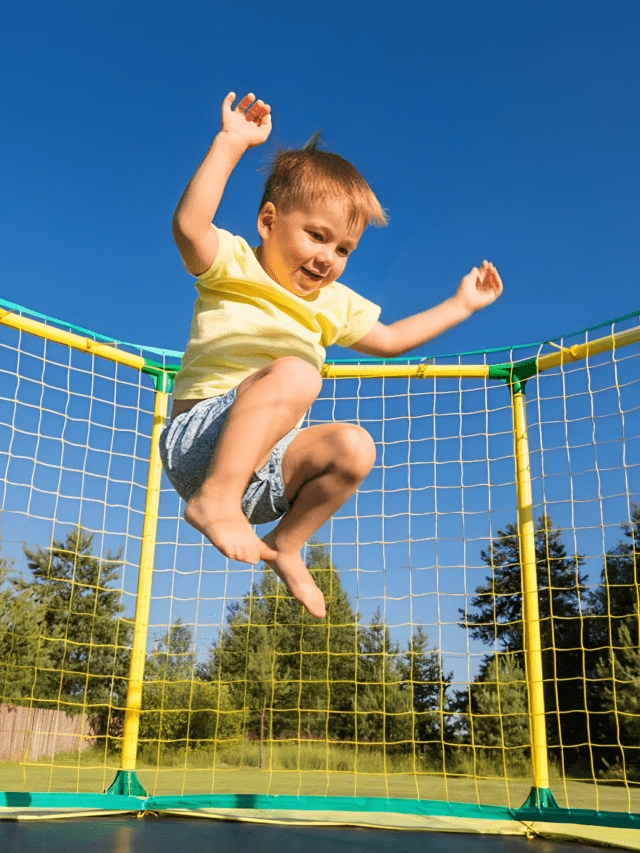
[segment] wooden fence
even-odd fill
[[[57,753],[82,751],[94,745],[97,731],[89,719],[83,715],[69,715],[62,711],[6,705],[0,705],[0,762],[28,760],[33,761],[43,758],[51,758]]]

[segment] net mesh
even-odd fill
[[[376,796],[520,806],[531,788],[531,740],[525,667],[511,398],[506,385],[489,378],[327,378],[306,423],[353,422],[366,428],[377,442],[377,463],[359,490],[305,548],[305,560],[329,602],[326,621],[307,616],[268,569],[227,560],[182,519],[184,507],[165,479],[161,488],[136,772],[149,794],[243,793]],[[120,765],[155,393],[152,380],[140,371],[13,328],[4,328],[0,353],[0,584],[0,765],[5,791],[103,791]],[[636,343],[543,371],[528,381],[527,396],[546,722],[552,788],[560,806],[640,812],[638,596],[640,459],[640,346]],[[449,357],[456,367],[508,361],[509,353]],[[590,332],[560,342],[564,348],[585,342]],[[613,325],[612,334],[635,326],[637,317]]]

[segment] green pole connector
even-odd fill
[[[538,809],[542,810],[551,809],[558,809],[560,808],[549,788],[540,788],[532,787],[526,801],[520,808],[521,810],[528,809]]]
[[[145,358],[145,366],[142,368],[142,372],[153,377],[156,391],[168,394],[172,392],[176,373],[180,370],[180,365],[171,365],[166,367]]]
[[[116,775],[115,779],[105,793],[109,795],[113,795],[142,796],[146,797],[147,793],[138,779],[135,771],[131,771],[119,770]]]
[[[489,378],[498,380],[510,386],[513,394],[525,393],[525,387],[527,380],[537,374],[537,358],[533,358],[517,363],[507,363],[495,365],[489,367]]]

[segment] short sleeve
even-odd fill
[[[342,285],[341,312],[342,326],[337,331],[336,338],[330,342],[345,347],[351,346],[361,339],[371,331],[378,321],[381,311],[379,306],[348,288]]]
[[[235,236],[229,232],[222,229],[217,229],[219,240],[219,245],[215,260],[209,268],[197,277],[198,284],[209,289],[215,289],[217,282],[227,279],[241,279],[245,277],[251,264],[256,263],[253,251],[243,238]]]

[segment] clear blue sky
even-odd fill
[[[365,233],[341,280],[381,305],[383,323],[418,312],[452,295],[462,275],[485,258],[497,264],[506,288],[496,304],[412,355],[426,356],[547,340],[640,309],[639,153],[640,149],[640,3],[465,0],[456,3],[264,2],[197,0],[170,3],[145,0],[25,2],[4,9],[0,45],[2,112],[0,196],[4,215],[0,236],[1,298],[117,339],[172,350],[185,348],[195,292],[171,238],[170,221],[177,199],[218,129],[221,100],[228,91],[256,93],[272,106],[274,130],[267,145],[247,153],[231,178],[217,223],[256,244],[255,219],[267,160],[278,147],[299,147],[319,128],[327,148],[349,158],[368,179],[390,216],[389,228]],[[361,582],[366,619],[381,594],[379,577]],[[441,598],[449,610],[429,613],[455,625],[461,600]],[[250,581],[230,572],[225,594],[243,595]],[[175,519],[169,536],[192,542],[191,529]],[[625,514],[618,507],[609,522],[613,544]],[[389,602],[389,622],[407,622],[406,612]],[[451,628],[452,648],[463,652],[464,632]],[[487,575],[483,565],[466,583],[469,591]],[[509,489],[505,520],[514,520],[513,489]],[[439,560],[446,567],[452,545],[440,543]],[[441,524],[461,511],[441,504]],[[591,583],[597,583],[602,557],[589,566]],[[188,604],[165,616],[194,618]],[[434,557],[420,554],[416,545],[411,559],[428,566]],[[388,560],[405,567],[408,558],[389,549]],[[471,542],[466,560],[478,560],[479,543]],[[351,352],[332,347],[330,358],[353,357]],[[387,502],[386,536],[395,531]],[[19,553],[23,533],[13,536]],[[344,582],[354,595],[351,575]]]
[[[501,271],[506,290],[498,304],[412,354],[417,356],[543,340],[632,311],[640,307],[638,201],[640,5],[636,2],[569,2],[345,3],[251,2],[232,0],[45,2],[26,1],[5,7],[0,46],[2,116],[0,192],[5,218],[0,234],[1,298],[122,340],[179,350],[184,349],[195,292],[171,239],[170,220],[177,199],[218,128],[220,103],[227,91],[253,91],[272,105],[274,130],[268,144],[247,154],[233,175],[221,207],[219,224],[256,242],[255,217],[263,180],[259,171],[276,146],[297,147],[320,128],[327,148],[349,158],[370,182],[390,216],[389,228],[367,232],[341,280],[381,304],[383,323],[417,312],[449,296],[467,269],[488,257]],[[331,358],[353,355],[334,347]]]

